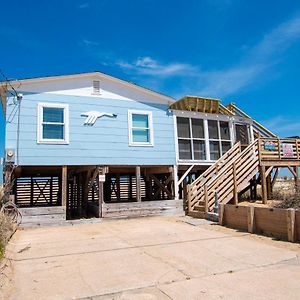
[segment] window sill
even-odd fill
[[[129,146],[132,147],[152,147],[155,146],[151,143],[129,143]]]
[[[42,141],[37,141],[37,144],[53,144],[58,145],[62,144],[60,145],[65,145],[69,144],[69,141],[57,140],[40,140]]]

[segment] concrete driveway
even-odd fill
[[[167,299],[300,299],[300,244],[295,245],[252,236],[248,234],[220,228],[215,225],[202,225],[194,226],[187,223],[188,217],[167,218],[163,217],[153,217],[127,220],[107,221],[102,223],[32,229],[18,231],[10,242],[8,253],[12,260],[13,271],[12,280],[11,299]]]

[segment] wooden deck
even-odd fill
[[[275,182],[281,168],[285,167],[291,172],[297,186],[299,185],[298,178],[298,168],[300,165],[300,139],[285,138],[284,139],[269,137],[262,138],[260,137],[242,151],[240,144],[234,146],[192,183],[188,187],[188,213],[192,216],[201,217],[205,217],[210,213],[217,209],[219,204],[225,204],[231,201],[237,205],[239,196],[249,189],[255,195],[257,195],[256,188],[259,183],[262,188],[262,197],[263,203],[267,203],[267,200],[271,198]]]

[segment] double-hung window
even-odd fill
[[[152,112],[148,111],[129,110],[128,114],[129,134],[129,145],[132,146],[153,146],[153,131],[152,116]]]
[[[38,126],[37,131],[38,135],[37,139],[38,143],[61,144],[65,144],[69,143],[69,112],[67,104],[47,103],[38,103]]]

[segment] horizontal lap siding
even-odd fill
[[[95,164],[116,165],[170,165],[175,164],[175,152],[173,122],[173,117],[168,111],[168,105],[132,101],[58,95],[50,94],[25,94],[21,104],[19,160],[19,165],[91,165]],[[69,145],[57,145],[37,144],[37,106],[38,102],[57,103],[69,103],[69,121],[70,141]],[[128,144],[128,109],[151,111],[153,116],[154,147],[133,147]],[[9,99],[7,114],[6,143],[6,148],[16,148],[17,133],[17,114],[13,113],[14,106]],[[94,126],[84,126],[85,117],[80,117],[81,113],[91,110],[117,114],[117,118],[102,117],[97,120]]]

